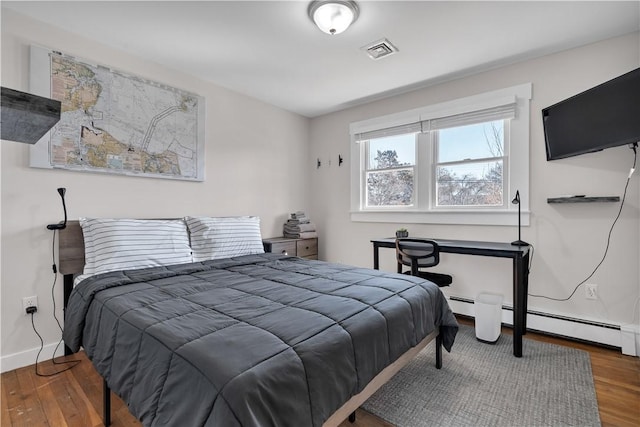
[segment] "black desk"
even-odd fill
[[[513,259],[513,331],[514,357],[522,357],[522,337],[526,332],[526,322],[529,264],[529,246],[519,247],[506,243],[441,239],[433,239],[439,244],[441,253],[448,253],[487,256]],[[379,248],[395,248],[395,238],[372,239],[373,246],[373,269],[379,269]]]

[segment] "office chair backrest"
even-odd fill
[[[419,268],[432,267],[439,263],[439,254],[440,250],[437,242],[427,239],[406,238],[396,239],[396,253],[398,263],[411,267],[411,274],[416,276]]]

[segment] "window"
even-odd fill
[[[414,202],[415,158],[415,134],[410,134],[370,139],[366,145],[367,154],[366,179],[366,207],[413,206]]]
[[[505,185],[504,174],[506,165],[505,142],[509,120],[503,119],[434,131],[433,140],[436,152],[433,173],[433,180],[435,187],[433,204],[437,207],[505,207]]]
[[[517,224],[516,209],[510,202],[512,193],[520,189],[524,225],[528,224],[528,152],[530,83],[493,92],[351,124],[352,148],[351,191],[352,195],[351,218],[358,221],[476,224]]]

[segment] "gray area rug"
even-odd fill
[[[502,334],[495,345],[476,341],[474,327],[462,326],[451,353],[443,352],[443,366],[440,371],[435,368],[434,344],[429,344],[425,349],[363,405],[364,409],[399,427],[444,426],[600,426],[600,421],[592,374],[589,354],[585,351],[523,339],[523,358],[515,358],[512,354],[512,336]]]

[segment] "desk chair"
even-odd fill
[[[396,251],[398,266],[398,272],[401,273],[403,265],[408,266],[412,269],[404,273],[423,278],[433,282],[440,287],[449,286],[452,282],[452,276],[433,272],[420,271],[420,269],[436,266],[439,262],[439,245],[435,241],[427,239],[411,238],[401,238],[396,240]]]

